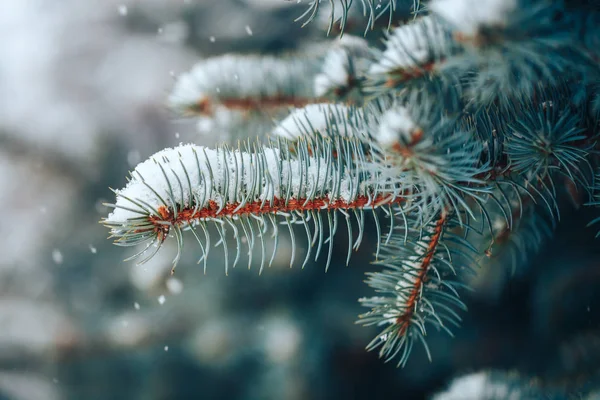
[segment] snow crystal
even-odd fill
[[[117,9],[120,16],[126,16],[128,13],[128,9],[126,5],[119,5]]]
[[[134,305],[134,307],[136,310],[140,310],[140,304],[137,302],[135,302]]]
[[[166,299],[164,295],[162,295],[158,297],[158,302],[161,306],[162,305],[165,303]]]
[[[97,248],[95,247],[91,244],[89,244],[89,249],[92,254],[96,254],[97,252]]]
[[[245,28],[246,31],[249,36],[252,36],[253,34],[252,30],[251,30],[250,26],[246,25]]]

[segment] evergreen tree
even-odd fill
[[[591,1],[509,0],[433,0],[427,2],[391,0],[329,1],[312,0],[299,20],[305,23],[328,14],[328,33],[340,35],[329,43],[278,56],[228,54],[204,60],[178,79],[168,101],[174,112],[199,119],[198,129],[228,133],[230,143],[211,148],[189,144],[162,150],[135,168],[125,189],[117,190],[114,210],[104,221],[119,246],[146,245],[133,257],[145,262],[158,252],[166,239],[178,242],[173,271],[180,258],[185,234],[197,242],[200,261],[206,270],[209,250],[216,243],[223,247],[226,273],[244,257],[261,270],[273,262],[277,246],[267,255],[265,240],[277,241],[282,231],[288,231],[295,246],[304,242],[308,251],[300,257],[294,246],[290,262],[304,266],[312,259],[323,260],[326,270],[331,263],[336,232],[347,230],[349,264],[352,251],[360,246],[368,223],[375,227],[378,243],[374,260],[381,270],[369,274],[366,283],[375,291],[373,297],[359,299],[368,308],[358,322],[382,328],[367,348],[378,350],[381,357],[404,367],[415,345],[423,345],[429,356],[427,333],[431,328],[453,334],[466,308],[460,296],[483,264],[496,264],[514,273],[550,237],[566,204],[596,205],[598,164],[596,139],[600,120],[600,8]],[[364,16],[366,39],[347,34]],[[381,25],[388,26],[382,49],[372,38]],[[505,378],[501,381],[517,391],[522,382]],[[269,133],[249,140],[248,136],[258,131]],[[280,121],[271,128],[272,117]]]

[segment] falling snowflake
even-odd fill
[[[52,252],[52,258],[55,264],[62,264],[64,259],[62,254],[60,250],[56,249],[55,248]]]

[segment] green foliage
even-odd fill
[[[417,341],[427,349],[429,327],[451,334],[459,325],[465,306],[460,296],[472,273],[495,264],[513,272],[534,254],[559,220],[560,210],[572,202],[584,203],[597,191],[597,146],[600,74],[597,42],[599,10],[540,0],[488,0],[479,8],[471,0],[435,0],[422,9],[418,2],[331,0],[329,31],[337,24],[343,32],[357,7],[367,18],[367,29],[372,29],[377,19],[387,14],[390,25],[402,24],[386,34],[385,48],[366,51],[361,41],[338,42],[309,62],[323,62],[325,67],[304,69],[307,74],[300,77],[271,60],[244,62],[244,57],[215,59],[208,70],[201,65],[178,81],[177,90],[185,94],[186,104],[203,102],[249,119],[261,105],[287,110],[291,106],[299,107],[275,127],[265,126],[274,138],[265,142],[260,138],[240,146],[211,149],[189,146],[166,150],[136,168],[127,187],[117,193],[116,209],[105,221],[120,244],[151,243],[140,254],[157,251],[171,233],[178,241],[177,263],[183,243],[183,231],[190,230],[198,243],[205,265],[213,229],[228,258],[227,241],[232,236],[238,244],[233,266],[240,260],[241,238],[247,243],[250,263],[255,243],[261,250],[260,268],[271,263],[275,254],[265,255],[265,238],[268,231],[277,241],[280,223],[285,224],[294,244],[299,240],[294,225],[306,234],[307,251],[301,266],[328,245],[326,265],[330,264],[335,234],[342,218],[347,224],[349,253],[360,246],[367,214],[373,216],[378,242],[376,264],[384,269],[370,274],[366,282],[377,294],[360,302],[369,308],[359,322],[382,328],[367,349],[379,348],[380,356],[404,366]],[[217,87],[225,72],[238,68],[245,81],[237,86],[232,79],[227,86],[227,100]],[[314,0],[300,18],[306,24],[322,13],[322,2]],[[267,61],[274,76],[272,80],[251,69]],[[402,8],[416,18],[405,23],[393,17]]]

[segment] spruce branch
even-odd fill
[[[347,35],[339,39],[338,45],[329,50],[324,60],[322,70],[315,78],[315,95],[321,98],[331,99],[333,101],[360,104],[362,103],[365,95],[364,88],[367,72],[371,64],[375,61],[374,52],[369,46],[367,41],[363,39]]]
[[[305,26],[314,20],[322,10],[321,8],[323,3],[327,3],[329,7],[329,12],[327,34],[330,35],[337,23],[337,29],[341,34],[346,30],[350,17],[359,13],[363,16],[367,18],[365,33],[375,28],[375,24],[377,20],[387,15],[387,23],[388,29],[391,26],[395,12],[402,10],[407,10],[417,13],[420,7],[420,0],[362,0],[358,1],[348,0],[329,0],[326,2],[323,0],[311,0],[308,6],[305,10],[296,20],[302,22],[302,26]]]
[[[268,147],[249,145],[242,149],[217,148],[213,150],[198,146],[186,145],[161,151],[135,169],[126,188],[116,191],[117,203],[109,205],[116,209],[102,222],[110,227],[117,244],[128,246],[149,242],[142,252],[136,254],[133,258],[146,254],[145,262],[156,253],[169,234],[173,233],[177,239],[178,251],[173,263],[173,269],[179,260],[183,244],[182,230],[191,230],[199,244],[205,268],[210,245],[209,223],[216,228],[227,259],[226,229],[231,228],[237,245],[234,267],[240,259],[242,233],[246,239],[250,257],[254,249],[256,235],[261,239],[261,270],[265,265],[264,236],[272,226],[273,237],[277,240],[279,223],[275,216],[286,225],[293,237],[293,224],[304,224],[310,248],[316,244],[317,248],[315,258],[319,256],[323,243],[329,242],[326,269],[331,261],[333,239],[338,227],[339,213],[345,217],[349,236],[348,261],[352,249],[357,249],[362,239],[365,211],[400,203],[402,199],[376,176],[376,172],[357,170],[353,164],[359,160],[365,160],[361,144],[355,140],[338,137],[333,140],[329,138],[302,139],[293,144],[279,140]],[[358,223],[358,236],[354,238],[352,232],[351,213]],[[198,226],[204,234],[204,241],[195,233]],[[307,263],[311,254],[309,250],[302,265]],[[326,222],[323,222],[321,211],[326,212]],[[379,218],[378,214],[372,211],[374,218]],[[292,262],[295,254],[293,241]],[[274,252],[268,263],[274,260]]]
[[[383,175],[393,182],[414,189],[416,202],[415,206],[426,211],[425,216],[445,209],[462,210],[472,214],[465,198],[470,197],[482,200],[481,194],[489,192],[486,182],[480,178],[488,171],[489,165],[480,161],[481,148],[478,142],[472,141],[468,132],[457,131],[458,126],[455,121],[443,117],[435,121],[422,121],[418,125],[405,107],[397,106],[388,110],[383,114],[375,140],[387,150],[384,158],[380,163],[384,167]],[[415,119],[419,119],[418,114]]]
[[[456,47],[451,38],[450,32],[434,16],[426,15],[392,30],[387,36],[385,43],[385,50],[379,54],[378,60],[371,65],[365,85],[365,91],[374,95],[380,95],[391,92],[405,102],[414,102],[416,97],[418,103],[444,97],[455,97],[446,104],[455,104],[454,109],[460,96],[458,81],[455,75],[447,74],[444,65],[447,58],[456,52]]]
[[[389,74],[387,86],[392,86],[396,82],[400,82],[416,76],[420,76],[425,72],[434,68],[435,62],[439,61],[451,51],[451,42],[448,33],[436,19],[430,16],[425,16],[394,29],[386,36],[386,48],[381,54],[378,61],[369,70],[369,75]]]
[[[510,109],[511,102],[533,97],[537,87],[541,84],[557,87],[567,76],[578,80],[598,70],[598,64],[590,55],[584,43],[576,34],[581,30],[582,18],[576,17],[577,13],[567,9],[561,2],[520,0],[485,0],[486,6],[475,6],[474,0],[435,0],[429,6],[435,16],[446,22],[453,33],[454,41],[462,50],[446,62],[447,73],[462,77],[466,98],[474,104],[485,106],[498,103]]]
[[[225,55],[208,59],[197,64],[187,73],[181,75],[177,80],[168,101],[170,108],[184,116],[199,115],[212,115],[217,107],[248,112],[256,112],[293,106],[302,106],[316,101],[311,82],[317,71],[317,61],[291,57],[285,58],[278,58],[270,56]]]
[[[507,141],[506,150],[512,168],[515,173],[522,174],[543,179],[549,175],[551,169],[563,171],[573,181],[580,179],[585,179],[585,174],[593,171],[592,167],[587,158],[595,143],[584,143],[582,147],[580,143],[587,139],[583,134],[584,130],[579,124],[582,116],[571,113],[567,110],[558,110],[552,101],[541,103],[539,110],[531,109],[524,113],[522,118],[508,125],[512,132]]]
[[[337,136],[362,138],[366,141],[369,137],[366,131],[369,122],[364,113],[363,109],[342,104],[319,103],[291,110],[290,114],[280,122],[270,134],[275,137],[281,137],[288,140],[295,141],[303,137],[312,137],[316,136],[331,137]]]
[[[360,299],[360,303],[372,310],[360,316],[359,324],[383,326],[384,330],[368,345],[367,350],[379,349],[379,356],[388,361],[398,356],[398,365],[404,366],[416,342],[421,342],[430,360],[431,357],[426,341],[428,324],[451,335],[451,328],[458,327],[461,319],[456,311],[467,308],[458,296],[459,281],[453,281],[452,277],[470,270],[474,265],[474,260],[468,253],[474,250],[461,238],[450,231],[462,224],[453,216],[442,210],[437,217],[423,228],[397,228],[404,231],[399,238],[393,239],[383,249],[384,257],[376,263],[385,266],[385,270],[368,274],[367,284],[377,292],[378,296]]]
[[[380,357],[405,365],[416,342],[421,342],[429,356],[427,329],[434,328],[451,334],[461,321],[459,311],[467,309],[458,292],[468,286],[467,276],[484,264],[496,263],[516,268],[537,252],[559,221],[565,200],[595,194],[590,206],[600,204],[597,139],[600,127],[600,71],[597,44],[599,12],[564,3],[541,0],[432,0],[426,8],[410,1],[415,19],[402,21],[386,34],[382,50],[374,49],[366,39],[345,36],[316,57],[224,56],[206,60],[178,79],[168,104],[177,112],[218,119],[221,110],[249,115],[267,112],[277,120],[281,110],[290,112],[270,130],[271,138],[266,144],[250,140],[234,146],[221,145],[213,149],[191,144],[161,151],[134,169],[126,188],[116,191],[115,209],[104,221],[118,245],[147,245],[135,256],[148,261],[172,235],[178,244],[173,269],[180,259],[186,230],[197,240],[205,270],[211,243],[223,246],[226,272],[239,263],[246,247],[250,268],[253,253],[260,252],[260,271],[273,262],[282,224],[292,237],[292,264],[298,241],[295,225],[304,231],[308,250],[301,266],[320,255],[328,244],[325,269],[330,265],[336,233],[345,220],[349,243],[346,264],[366,233],[366,216],[372,216],[377,234],[376,264],[384,268],[368,275],[367,283],[378,295],[360,301],[371,310],[360,316],[360,323],[383,328],[367,348],[378,349]],[[313,0],[300,18],[306,23],[316,17],[324,3],[330,6],[329,32],[337,22],[343,33],[352,12],[363,10],[371,30],[376,20],[388,12],[391,19],[403,3],[394,0],[328,1]],[[234,261],[229,263],[228,240],[236,241]],[[266,255],[266,236],[276,241],[272,255]],[[382,235],[382,222],[391,227]]]
[[[480,260],[480,265],[494,266],[510,271],[510,275],[515,275],[526,262],[541,249],[542,245],[552,236],[555,226],[553,218],[540,211],[541,207],[537,205],[533,197],[527,196],[518,202],[513,195],[510,210],[499,210],[504,204],[499,203],[496,207],[489,206],[486,211],[490,214],[489,227],[483,227],[477,234],[466,237],[475,245],[479,243],[479,254],[485,255]]]

